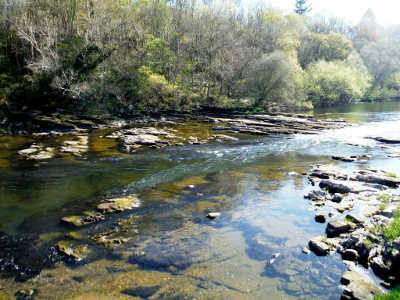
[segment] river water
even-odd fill
[[[316,223],[313,211],[303,195],[312,188],[301,174],[315,164],[333,163],[330,155],[351,155],[368,154],[374,157],[368,161],[340,165],[345,168],[354,169],[370,166],[400,173],[400,159],[387,156],[400,153],[400,147],[383,147],[366,136],[398,137],[400,133],[400,102],[353,105],[334,110],[319,111],[314,113],[317,118],[343,118],[354,125],[343,129],[326,131],[316,135],[299,135],[290,137],[260,138],[241,136],[240,140],[221,144],[191,145],[152,150],[129,155],[118,153],[116,142],[98,138],[103,132],[91,133],[88,159],[57,158],[40,165],[24,162],[17,157],[16,151],[32,143],[32,137],[0,137],[0,230],[14,236],[30,236],[36,249],[47,249],[67,237],[88,246],[91,254],[79,264],[59,263],[42,271],[40,275],[25,282],[19,282],[11,278],[0,278],[0,299],[10,299],[20,289],[33,289],[37,299],[339,299],[341,294],[340,279],[345,268],[338,254],[325,257],[303,254],[302,249],[312,237],[324,234],[325,225]],[[131,211],[115,215],[100,224],[76,229],[72,229],[60,223],[60,218],[91,209],[104,198],[135,193],[140,200],[140,207]],[[96,242],[93,236],[106,231],[111,235],[126,238],[126,243],[106,247]],[[188,123],[180,128],[184,134],[212,132],[211,125]],[[205,218],[208,211],[222,212],[221,216],[213,221]],[[48,139],[41,142],[51,145],[60,141]]]

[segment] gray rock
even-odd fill
[[[321,189],[326,189],[331,193],[333,193],[346,194],[351,192],[351,188],[341,183],[337,183],[332,181],[326,180],[322,180],[319,185]]]
[[[357,251],[353,249],[346,249],[342,255],[342,257],[344,260],[353,261],[357,261],[359,259],[359,255]]]
[[[341,279],[342,284],[346,285],[343,291],[342,298],[343,299],[361,300],[368,299],[373,299],[375,295],[379,294],[383,292],[378,286],[376,286],[370,278],[358,271],[346,271],[343,275]]]
[[[372,268],[375,274],[384,279],[385,279],[392,275],[391,269],[390,268],[383,260],[382,256],[378,255],[378,256],[373,257],[370,262]]]
[[[353,223],[358,224],[362,224],[366,221],[363,218],[356,216],[352,214],[348,214],[347,213],[346,218],[352,221]]]
[[[343,221],[338,221],[332,221],[328,223],[326,230],[328,237],[336,237],[343,233],[344,233],[348,232],[351,228],[351,226],[347,223]]]
[[[332,156],[333,161],[334,160],[337,160],[345,162],[353,162],[357,160],[357,158],[346,156]]]
[[[312,251],[318,255],[327,255],[330,249],[329,245],[326,244],[323,237],[315,237],[309,241],[309,246],[311,251]]]
[[[326,213],[322,212],[318,212],[317,214],[316,212],[315,219],[316,221],[320,223],[325,223],[328,217]]]
[[[339,203],[343,200],[343,196],[341,194],[335,193],[332,198],[331,201],[338,203]]]

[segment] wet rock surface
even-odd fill
[[[322,130],[327,129],[342,128],[346,126],[345,122],[340,120],[334,121],[325,120],[325,121],[315,119],[311,116],[292,114],[294,115],[253,115],[239,116],[236,118],[217,118],[209,117],[209,121],[213,123],[223,123],[227,125],[214,127],[213,129],[217,131],[222,131],[235,132],[256,135],[272,135],[283,134],[285,135],[302,133],[305,134],[314,134]]]

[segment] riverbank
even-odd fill
[[[393,193],[400,185],[400,179],[396,174],[369,168],[356,171],[352,174],[344,170],[328,165],[322,166],[318,165],[308,172],[308,179],[311,184],[319,188],[304,196],[316,210],[315,218],[316,222],[327,223],[325,236],[314,237],[309,243],[310,249],[318,255],[326,255],[334,251],[340,253],[347,268],[340,281],[344,286],[342,299],[370,299],[388,289],[396,287],[400,281],[399,273],[400,251],[399,237],[400,233],[398,225],[399,220],[400,196]],[[382,279],[380,286],[376,285],[373,279],[359,265],[372,269],[374,273]],[[348,163],[353,161],[347,158],[340,159]]]

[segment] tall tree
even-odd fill
[[[305,15],[309,12],[311,11],[311,5],[309,4],[307,4],[307,0],[296,0],[295,6],[295,10],[294,10],[297,14],[301,15]]]

